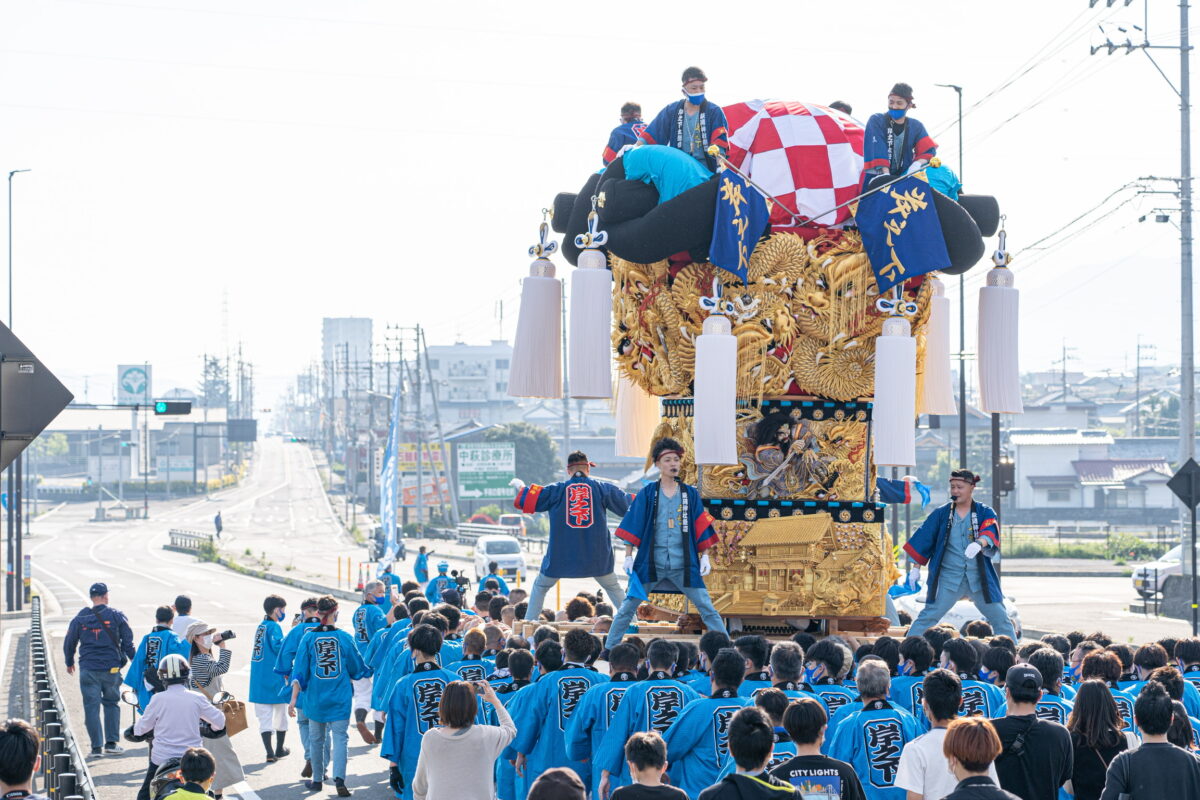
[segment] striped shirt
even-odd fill
[[[202,690],[208,686],[215,679],[228,672],[231,662],[231,651],[225,648],[220,648],[219,660],[215,660],[209,653],[198,653],[191,658],[190,665],[190,684],[191,688]]]

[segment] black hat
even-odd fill
[[[1027,664],[1018,664],[1008,669],[1005,679],[1006,687],[1025,689],[1042,689],[1043,681],[1040,671]]]
[[[97,582],[92,584],[89,590],[89,597],[97,597],[106,595],[109,591],[107,585],[102,582]]]
[[[685,84],[692,80],[699,80],[703,82],[707,82],[707,77],[701,68],[694,66],[690,66],[683,71],[682,76],[681,83]]]
[[[913,92],[912,88],[908,83],[898,82],[893,87],[889,94],[898,96],[910,102],[910,104],[913,100]]]

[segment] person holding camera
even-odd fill
[[[444,688],[439,704],[438,721],[441,727],[430,728],[423,735],[412,788],[415,800],[456,795],[464,797],[495,797],[494,764],[505,748],[516,736],[516,728],[510,716],[489,683],[482,681],[453,681]],[[477,695],[494,708],[498,726],[475,724],[478,711]]]
[[[225,727],[225,714],[201,693],[188,688],[191,670],[187,661],[180,655],[172,653],[165,656],[159,661],[157,674],[165,689],[152,695],[143,714],[127,733],[127,737],[139,742],[152,734],[153,738],[150,753],[150,761],[143,784],[137,796],[137,800],[150,800],[150,785],[160,767],[172,759],[179,759],[192,748],[199,748],[202,743],[202,724],[206,723],[210,731],[223,731]],[[203,740],[212,745],[219,741],[228,746],[228,737]]]
[[[191,646],[189,685],[213,702],[222,691],[222,676],[228,672],[231,662],[231,655],[226,642],[236,636],[232,631],[217,632],[216,628],[199,619],[188,627],[186,638]],[[241,765],[228,736],[210,741],[210,750],[216,762],[216,773],[212,789],[216,798],[221,798],[223,789],[245,780]],[[213,654],[214,647],[219,651],[215,658]]]

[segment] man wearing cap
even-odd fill
[[[963,596],[968,596],[992,626],[995,634],[1017,638],[1005,608],[999,578],[992,561],[999,557],[999,528],[995,513],[990,507],[973,500],[973,492],[980,478],[968,469],[959,469],[951,473],[949,484],[951,501],[933,511],[903,548],[917,565],[929,567],[926,605],[909,630],[909,636],[919,635],[940,621]]]
[[[414,565],[414,574],[415,578],[418,582],[423,584],[428,581],[428,557],[434,553],[433,549],[427,552],[426,547],[423,545],[419,547],[418,554],[415,558]]]
[[[444,590],[455,588],[455,582],[453,578],[447,574],[450,565],[446,561],[442,561],[437,564],[438,574],[426,584],[425,593],[426,597],[432,605],[443,601],[442,598]]]
[[[92,605],[81,609],[71,621],[63,644],[68,675],[76,672],[75,657],[77,647],[79,652],[79,676],[86,726],[91,744],[90,756],[118,755],[124,752],[118,742],[120,735],[120,688],[122,680],[121,669],[136,653],[133,642],[133,634],[126,617],[121,611],[108,606],[108,587],[102,581],[90,585],[89,594]],[[101,704],[104,708],[103,727],[101,723]]]
[[[991,721],[1000,739],[1003,752],[994,760],[1001,787],[1026,800],[1056,800],[1061,786],[1072,777],[1074,752],[1071,735],[1065,727],[1055,722],[1038,718],[1035,707],[1042,694],[1042,673],[1028,664],[1016,664],[1007,671],[1005,682],[1007,706],[1006,716]]]
[[[546,595],[561,578],[595,578],[616,604],[623,602],[626,597],[614,570],[614,555],[607,523],[607,512],[625,515],[632,498],[614,484],[590,478],[590,469],[593,465],[582,451],[574,451],[567,458],[568,480],[546,486],[513,481],[518,491],[513,505],[523,513],[548,512],[550,532],[545,555],[531,591],[526,617],[536,619],[542,610]]]
[[[864,144],[864,168],[868,176],[889,174],[895,176],[910,174],[924,168],[937,152],[936,142],[929,136],[923,124],[918,120],[908,116],[908,110],[915,108],[912,87],[906,83],[896,83],[888,96],[888,109],[886,113],[874,113],[867,122]]]
[[[661,110],[652,122],[641,131],[638,141],[648,144],[658,144],[677,148],[687,153],[705,165],[710,172],[716,172],[718,161],[707,153],[709,146],[716,145],[723,156],[728,150],[727,120],[720,106],[705,99],[706,76],[702,69],[694,66],[686,68],[682,75],[682,91],[684,99],[671,103]]]
[[[630,589],[613,620],[605,645],[610,649],[620,643],[640,604],[652,591],[676,591],[684,594],[700,614],[708,630],[725,631],[724,622],[712,603],[702,578],[712,570],[706,550],[718,541],[713,518],[705,509],[698,490],[678,480],[684,451],[676,440],[664,436],[652,445],[652,459],[660,474],[660,481],[644,487],[630,506],[615,535],[626,542],[625,570],[630,574]]]

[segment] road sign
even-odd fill
[[[117,383],[117,403],[121,405],[149,405],[151,396],[151,378],[152,368],[148,365],[141,365],[119,365]]]
[[[1187,462],[1183,465],[1167,483],[1168,488],[1182,501],[1185,506],[1194,511],[1200,503],[1200,465],[1193,459],[1189,458]]]
[[[426,507],[436,506],[450,501],[450,494],[448,490],[447,481],[443,478],[436,481],[437,487],[435,489],[435,482],[432,477],[426,477],[423,483],[422,504]],[[415,479],[409,479],[410,483],[401,487],[399,506],[412,507],[417,506],[417,494]]]
[[[73,396],[65,387],[6,326],[0,324],[0,447],[0,469],[7,468],[12,462],[72,400]]]
[[[397,462],[398,472],[402,474],[415,474],[418,470],[418,461],[417,456],[419,447],[422,464],[422,470],[426,476],[434,472],[444,473],[444,465],[440,446],[434,444],[422,446],[415,443],[408,443],[402,442],[397,444]]]
[[[515,476],[515,446],[510,442],[490,443],[462,443],[457,446],[458,488],[460,499],[487,499],[512,497],[513,491],[509,484]]]
[[[254,419],[231,419],[227,421],[227,442],[255,442],[257,439],[257,421]]]

